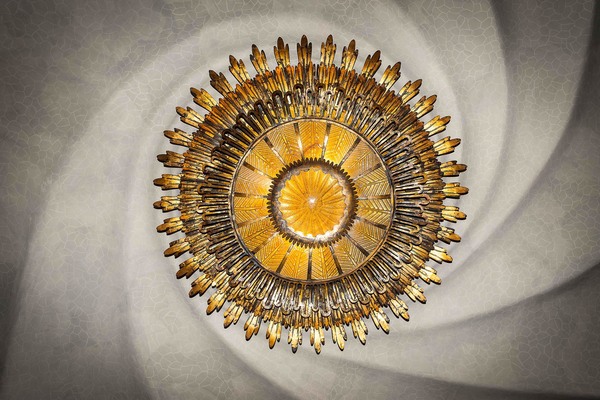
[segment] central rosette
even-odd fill
[[[356,195],[350,177],[338,167],[328,162],[311,159],[292,163],[280,173],[274,180],[270,194],[270,212],[276,227],[284,236],[295,242],[308,246],[320,246],[335,241],[351,224],[355,215],[356,201]]]

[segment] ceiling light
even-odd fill
[[[239,82],[235,86],[221,73],[210,71],[211,85],[220,95],[218,101],[204,89],[190,89],[195,103],[206,111],[205,116],[193,108],[177,108],[181,121],[194,128],[193,134],[177,129],[165,132],[171,143],[186,148],[183,154],[169,151],[157,157],[165,166],[182,170],[154,180],[165,190],[177,190],[175,195],[163,196],[154,206],[166,212],[179,211],[179,215],[167,219],[157,229],[168,234],[183,232],[183,236],[172,242],[164,255],[178,257],[189,252],[192,256],[180,264],[177,277],[194,277],[190,297],[214,288],[206,309],[209,314],[226,306],[224,326],[235,325],[244,313],[246,340],[257,334],[262,324],[271,349],[286,329],[288,342],[295,353],[306,331],[317,353],[325,342],[325,330],[331,331],[333,341],[343,351],[348,328],[364,345],[368,331],[364,320],[370,318],[377,329],[390,330],[387,310],[404,319],[409,319],[403,296],[425,303],[423,291],[414,280],[441,283],[434,269],[426,264],[431,259],[439,263],[453,260],[437,242],[459,241],[461,237],[443,223],[466,218],[457,207],[443,204],[443,200],[467,193],[467,188],[441,178],[456,176],[467,167],[454,161],[440,161],[438,157],[452,152],[461,140],[448,137],[433,139],[444,130],[451,117],[437,117],[425,122],[420,119],[431,111],[437,96],[426,97],[410,102],[418,94],[421,81],[408,82],[395,91],[391,89],[400,77],[400,63],[387,67],[378,81],[374,77],[381,64],[380,51],[368,56],[360,72],[354,68],[358,53],[354,40],[342,49],[340,64],[333,63],[337,48],[331,36],[321,45],[320,56],[313,63],[312,46],[304,35],[297,46],[298,64],[291,64],[289,46],[280,38],[274,48],[276,67],[270,68],[265,53],[253,45],[250,60],[257,72],[253,78],[242,61],[230,56],[230,74]]]

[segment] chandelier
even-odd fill
[[[377,329],[389,332],[388,309],[397,317],[410,319],[402,296],[425,303],[425,295],[415,281],[441,283],[435,269],[427,264],[430,259],[438,263],[453,261],[439,242],[457,242],[461,238],[444,223],[466,218],[457,207],[442,203],[447,198],[457,198],[469,191],[455,182],[444,182],[442,178],[458,176],[467,167],[454,161],[441,161],[437,158],[452,152],[461,140],[448,137],[433,139],[445,129],[451,117],[435,117],[425,123],[420,119],[431,111],[437,96],[425,97],[409,103],[419,92],[421,81],[407,82],[395,92],[392,88],[400,76],[400,63],[387,67],[378,81],[374,77],[381,65],[379,50],[367,57],[360,72],[354,68],[358,53],[353,39],[341,52],[341,62],[335,65],[336,46],[331,35],[321,46],[320,57],[313,62],[312,45],[304,35],[297,45],[298,64],[291,64],[289,47],[280,37],[274,49],[276,68],[270,69],[265,53],[253,45],[250,60],[257,73],[253,78],[242,61],[230,56],[229,72],[239,82],[233,86],[223,73],[209,72],[212,87],[220,94],[218,101],[204,89],[190,89],[195,103],[207,112],[202,114],[191,108],[176,108],[182,122],[194,128],[193,134],[177,129],[164,131],[172,144],[185,147],[183,155],[169,150],[157,157],[166,167],[179,169],[178,173],[164,174],[153,182],[164,190],[177,190],[177,194],[163,197],[153,205],[165,212],[178,211],[179,215],[166,219],[157,229],[170,235],[180,231],[185,235],[171,242],[165,256],[191,255],[181,263],[176,277],[194,277],[189,296],[202,295],[212,287],[206,312],[210,314],[226,305],[223,315],[225,329],[244,316],[245,337],[248,341],[262,326],[271,349],[285,332],[294,353],[307,333],[317,354],[325,342],[325,331],[331,331],[332,340],[343,351],[349,330],[364,345],[368,331],[365,320],[370,318]]]

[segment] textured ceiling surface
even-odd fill
[[[600,124],[600,17],[592,1],[393,1],[383,0],[275,2],[267,1],[10,1],[0,4],[1,93],[0,196],[0,397],[8,399],[37,398],[319,398],[500,399],[592,398],[600,396]],[[460,180],[471,191],[459,204],[470,217],[456,228],[464,240],[450,249],[455,263],[441,267],[442,286],[426,286],[428,305],[411,304],[411,322],[393,320],[389,336],[372,328],[366,346],[352,340],[341,353],[330,341],[318,357],[308,345],[293,354],[284,343],[269,351],[265,340],[244,341],[241,325],[224,331],[221,317],[204,315],[205,300],[187,299],[188,282],[175,280],[176,262],[161,255],[169,240],[154,231],[164,217],[151,206],[161,193],[151,182],[164,171],[155,158],[168,144],[161,131],[175,127],[183,128],[173,108],[191,105],[190,87],[209,87],[208,70],[226,71],[229,54],[247,58],[252,42],[269,52],[279,35],[293,45],[305,33],[317,49],[330,32],[340,47],[356,38],[360,61],[377,49],[382,49],[383,66],[402,61],[402,81],[423,78],[422,94],[438,94],[435,113],[454,116],[447,132],[464,140],[454,157],[470,167]]]

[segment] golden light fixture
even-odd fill
[[[157,157],[167,167],[182,169],[179,174],[165,174],[153,182],[165,190],[179,190],[179,194],[163,197],[153,205],[166,212],[178,210],[181,215],[166,219],[157,229],[168,234],[181,231],[186,235],[170,243],[164,255],[177,257],[189,252],[192,256],[180,264],[177,278],[196,276],[189,297],[214,289],[208,300],[208,315],[229,302],[224,314],[224,327],[237,323],[244,312],[248,314],[244,327],[247,340],[258,333],[262,323],[266,324],[266,337],[272,349],[286,327],[289,343],[295,353],[305,331],[310,333],[310,342],[318,354],[325,341],[325,330],[331,330],[333,342],[343,351],[349,325],[354,336],[364,344],[368,331],[364,319],[371,318],[376,328],[389,332],[389,319],[383,309],[388,308],[398,317],[409,318],[403,296],[425,303],[424,291],[414,282],[418,277],[427,283],[441,283],[435,269],[425,264],[430,258],[439,263],[453,260],[437,242],[460,241],[458,234],[441,223],[466,218],[457,207],[442,204],[447,197],[456,198],[469,191],[457,183],[445,183],[441,178],[456,176],[467,167],[454,161],[440,162],[437,157],[452,152],[461,140],[448,137],[434,141],[430,138],[444,130],[451,117],[435,117],[426,123],[419,119],[431,111],[437,96],[423,97],[412,105],[408,102],[418,94],[421,81],[408,82],[396,92],[391,89],[400,76],[400,62],[386,68],[379,82],[373,78],[381,64],[379,51],[368,56],[360,73],[354,67],[358,53],[353,39],[343,50],[340,66],[333,64],[336,48],[331,35],[322,43],[319,64],[311,62],[312,46],[304,35],[297,47],[298,65],[290,64],[289,47],[280,37],[274,49],[277,66],[271,71],[264,52],[253,45],[250,59],[258,74],[252,79],[243,62],[231,56],[229,71],[239,83],[234,88],[223,74],[210,71],[211,85],[222,97],[217,102],[205,89],[190,89],[196,103],[208,112],[203,116],[191,108],[176,108],[182,121],[197,130],[192,134],[177,129],[165,132],[171,143],[188,148],[184,155],[169,151]]]

